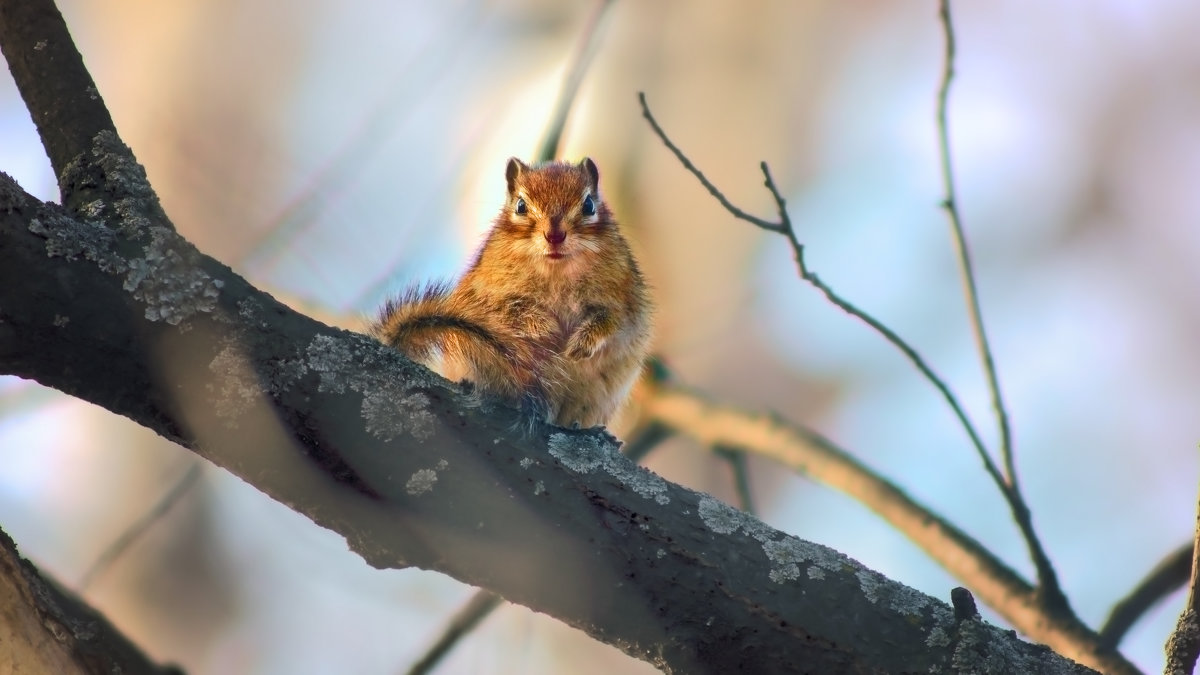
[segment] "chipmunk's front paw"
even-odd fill
[[[568,358],[574,360],[583,360],[593,357],[603,347],[605,340],[591,337],[578,333],[571,337],[566,346],[565,353]]]

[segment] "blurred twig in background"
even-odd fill
[[[76,589],[81,593],[87,590],[96,579],[110,568],[152,526],[167,515],[170,510],[177,504],[198,481],[202,474],[203,462],[189,457],[187,461],[189,466],[180,479],[140,518],[128,526],[96,559],[82,576]]]

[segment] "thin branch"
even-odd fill
[[[651,113],[648,106],[644,92],[639,92],[638,96],[644,116],[658,137],[684,167],[695,176],[712,196],[728,211],[737,218],[747,221],[763,229],[774,232],[783,233],[784,229],[779,223],[775,223],[760,218],[742,210],[730,202],[724,195],[691,161],[670,139]]]
[[[538,161],[549,161],[558,157],[561,149],[561,142],[567,119],[574,104],[579,89],[601,41],[609,11],[615,0],[596,0],[596,5],[581,33],[577,49],[557,98],[547,130],[534,159]]]
[[[943,75],[937,98],[937,118],[938,140],[941,169],[946,196],[942,204],[949,218],[955,249],[958,255],[964,291],[970,313],[971,326],[988,382],[993,407],[997,417],[1001,441],[1000,450],[1007,482],[1014,489],[1018,488],[1009,418],[999,384],[998,373],[983,321],[973,266],[958,206],[949,138],[947,107],[949,91],[955,70],[956,41],[950,14],[949,0],[940,0],[940,17],[945,37],[945,55]]]
[[[659,138],[689,172],[693,174],[719,203],[734,217],[769,231],[783,234],[792,246],[801,278],[822,292],[831,303],[868,325],[904,354],[909,360],[941,394],[962,425],[988,473],[1003,491],[1006,484],[999,469],[991,458],[975,426],[947,382],[939,376],[917,351],[894,331],[838,294],[807,267],[804,258],[804,247],[796,235],[785,202],[772,177],[766,162],[761,162],[765,183],[776,204],[780,221],[772,222],[749,214],[732,204],[682,152],[668,137],[651,113],[644,94],[639,93],[643,114]]]
[[[945,38],[944,70],[937,97],[937,127],[941,171],[946,194],[943,206],[949,218],[954,246],[958,256],[965,298],[968,306],[973,336],[983,365],[1000,433],[1000,454],[1004,469],[1004,479],[998,486],[1008,502],[1038,574],[1039,586],[1044,600],[1054,611],[1067,610],[1069,604],[1058,580],[1056,572],[1032,524],[1032,515],[1019,486],[1015,465],[1014,451],[1008,414],[1001,391],[997,369],[984,325],[974,271],[961,217],[958,210],[948,126],[948,96],[954,73],[956,45],[949,0],[940,0],[939,15]]]
[[[733,448],[777,461],[812,479],[840,491],[870,509],[925,551],[932,559],[973,590],[978,597],[1020,632],[1083,664],[1106,673],[1135,673],[1139,671],[1071,613],[1048,613],[1036,589],[981,544],[815,431],[788,423],[776,415],[748,412],[714,402],[697,393],[677,386],[664,386],[643,400],[644,414],[703,445]]]
[[[124,530],[121,535],[108,546],[97,558],[84,574],[77,585],[80,593],[86,591],[95,580],[106,571],[153,525],[166,515],[196,483],[202,475],[202,463],[192,460],[187,470],[168,492],[163,495],[148,512]]]
[[[1191,571],[1194,548],[1193,542],[1187,542],[1163,558],[1123,599],[1116,603],[1099,632],[1101,639],[1111,646],[1116,647],[1130,628],[1153,606],[1175,590],[1182,587],[1188,582]]]
[[[1167,657],[1164,673],[1168,675],[1186,675],[1193,672],[1200,650],[1200,499],[1198,501],[1194,540],[1192,551],[1188,598],[1174,630],[1168,639],[1165,650]]]
[[[426,675],[456,646],[459,641],[477,627],[481,622],[505,601],[500,596],[487,590],[477,590],[464,606],[459,609],[446,625],[438,639],[430,646],[422,657],[407,671],[407,675]]]

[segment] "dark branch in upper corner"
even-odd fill
[[[52,0],[0,0],[0,44],[19,91],[34,121],[56,176],[61,179],[67,166],[79,155],[90,150],[95,136],[103,131],[115,131],[115,125],[69,33],[61,14]],[[68,196],[64,188],[64,199]]]

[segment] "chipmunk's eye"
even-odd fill
[[[582,205],[582,213],[586,216],[592,216],[596,214],[596,205],[592,195],[587,195],[584,199]]]
[[[515,204],[514,208],[514,212],[518,215],[526,215],[527,211],[527,204],[523,198],[518,198]]]

